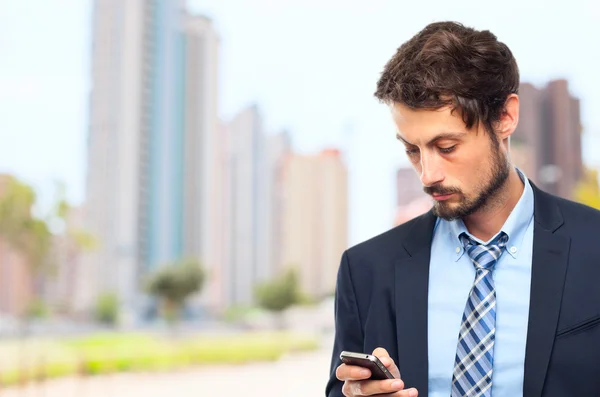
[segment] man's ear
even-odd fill
[[[507,99],[503,110],[497,123],[496,133],[501,142],[513,134],[517,127],[519,118],[519,97],[515,94],[510,94]]]

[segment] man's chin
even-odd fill
[[[463,218],[465,216],[464,211],[465,210],[455,203],[443,202],[435,202],[433,208],[433,213],[438,217],[448,221],[451,221]]]
[[[443,212],[436,211],[435,208],[433,212],[435,216],[436,216],[447,221],[453,221],[457,220],[461,218],[458,214],[455,213]]]

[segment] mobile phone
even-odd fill
[[[340,358],[342,362],[348,365],[360,366],[369,369],[371,372],[371,377],[368,379],[375,380],[395,379],[394,376],[376,356],[370,354],[342,351],[340,355]]]

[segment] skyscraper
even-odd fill
[[[218,38],[209,19],[187,15],[183,7],[183,0],[135,0],[129,1],[95,0],[92,65],[93,87],[90,100],[90,120],[88,144],[88,167],[86,205],[86,228],[96,236],[100,245],[97,251],[87,256],[84,266],[90,286],[82,300],[82,305],[87,308],[101,291],[115,291],[126,308],[140,308],[139,279],[156,267],[187,257],[197,258],[209,266],[212,259],[208,249],[211,223],[208,219],[216,200],[208,193],[214,182],[210,177],[214,166],[213,143],[218,127],[217,96],[217,72]]]
[[[329,149],[315,155],[290,154],[286,159],[283,170],[282,183],[283,205],[282,219],[281,266],[285,268],[291,266],[296,267],[299,273],[302,289],[311,296],[318,297],[333,292],[340,258],[348,243],[348,179],[346,166],[339,151],[335,149]]]
[[[225,138],[218,115],[218,68],[219,38],[210,19],[203,16],[195,16],[187,15],[184,21],[185,47],[185,90],[184,115],[185,119],[184,144],[183,215],[183,251],[180,256],[188,258],[199,258],[202,265],[210,275],[214,274],[224,261],[224,225],[221,218],[224,210],[224,189],[225,169],[222,163],[226,148]],[[213,282],[205,287],[203,305],[211,307],[217,305]]]
[[[254,295],[256,284],[273,279],[277,275],[281,245],[281,218],[282,214],[281,175],[284,160],[291,149],[290,137],[287,132],[265,135],[262,116],[257,105],[251,105],[241,111],[223,127],[224,132],[219,140],[221,146],[219,171],[224,183],[219,189],[223,197],[219,211],[218,243],[222,266],[215,266],[213,277],[209,284],[215,302],[214,309],[220,311],[231,305],[250,305],[254,303]]]
[[[284,193],[284,184],[285,168],[287,159],[292,153],[291,136],[286,130],[282,132],[268,137],[267,142],[267,181],[265,185],[267,189],[265,206],[268,210],[267,218],[264,220],[267,227],[267,239],[265,243],[265,254],[271,267],[270,276],[275,277],[280,273],[282,264],[283,222],[285,198]]]
[[[270,209],[266,205],[267,164],[265,157],[265,139],[263,121],[257,106],[250,106],[238,113],[227,125],[228,153],[226,182],[228,195],[226,212],[227,226],[227,256],[223,271],[223,280],[225,284],[225,305],[238,304],[249,304],[253,301],[255,284],[268,279],[271,266],[265,253],[266,237],[268,232],[267,213]]]
[[[90,307],[98,294],[104,291],[117,293],[125,305],[133,306],[140,241],[139,236],[140,221],[143,217],[140,200],[147,189],[147,182],[143,171],[148,160],[144,143],[147,131],[146,120],[151,117],[147,99],[151,92],[150,75],[151,58],[148,53],[150,36],[147,26],[151,13],[147,2],[141,0],[125,2],[114,0],[98,0],[94,2],[93,21],[92,70],[92,88],[90,99],[85,227],[95,236],[99,245],[97,250],[89,254],[82,260],[83,276],[80,280],[84,285],[75,301],[76,308],[82,310]]]

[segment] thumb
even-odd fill
[[[399,368],[395,365],[394,361],[390,356],[386,349],[382,348],[383,347],[379,347],[374,350],[372,354],[380,359],[380,360],[384,365],[387,368],[397,377],[400,378],[400,373]]]
[[[373,355],[377,357],[381,360],[383,358],[390,358],[390,360],[391,360],[390,356],[386,349],[382,347],[379,347],[375,349],[372,354]]]

